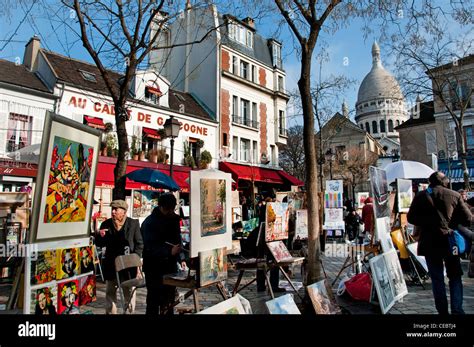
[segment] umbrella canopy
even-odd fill
[[[41,144],[35,144],[33,145],[24,147],[16,151],[12,152],[8,152],[6,155],[11,159],[23,162],[34,163],[38,163],[41,146]]]
[[[385,168],[388,183],[395,181],[396,178],[406,179],[427,179],[434,171],[433,169],[426,165],[422,163],[413,161],[408,161],[402,160],[388,164]]]
[[[136,170],[125,175],[130,179],[134,181],[144,183],[149,185],[155,188],[167,189],[172,191],[176,191],[180,189],[176,182],[169,176],[158,170],[147,168]]]

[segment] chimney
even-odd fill
[[[255,23],[254,19],[250,17],[247,17],[241,21],[246,24],[252,28],[255,29]]]
[[[420,118],[421,108],[421,102],[422,100],[419,94],[418,95],[416,99],[416,103],[414,107],[413,109],[412,107],[412,118],[414,119],[418,119]]]
[[[342,113],[344,117],[349,118],[349,109],[346,102],[345,103],[345,99],[342,104]]]
[[[37,58],[40,48],[41,48],[40,39],[39,37],[35,35],[29,41],[26,45],[25,47],[25,51],[23,60],[23,64],[24,64],[26,68],[33,72],[37,70]]]

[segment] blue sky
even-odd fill
[[[60,23],[52,23],[41,18],[35,11],[31,12],[27,20],[20,24],[21,20],[29,9],[30,3],[29,0],[22,5],[17,5],[11,8],[12,14],[10,22],[4,16],[0,16],[0,50],[12,35],[12,42],[6,45],[4,49],[0,51],[0,58],[15,61],[22,61],[24,46],[35,33],[40,36],[43,47],[79,59],[91,62],[91,58],[79,42],[70,53],[65,50],[64,38],[67,37],[69,42],[76,40],[66,26]],[[374,40],[378,40],[376,27],[372,28],[376,32],[364,39],[361,20],[353,20],[349,26],[338,31],[334,34],[323,34],[320,38],[330,43],[327,47],[329,60],[323,64],[323,77],[332,74],[342,74],[357,81],[342,97],[346,100],[352,115],[357,98],[358,87],[366,74],[370,71],[372,63],[371,48]],[[287,90],[296,89],[300,66],[298,57],[292,48],[291,39],[287,31],[279,38],[283,43],[284,68],[287,73]],[[270,18],[261,23],[257,23],[257,31],[265,37],[270,37],[274,28],[274,23]],[[391,68],[390,59],[382,47],[382,61],[386,69],[393,72]],[[301,123],[301,118],[291,117],[291,110],[289,110],[289,126]],[[320,69],[315,63],[313,69],[313,74]],[[333,112],[340,111],[340,107],[336,107]],[[11,1],[14,6],[16,1]]]

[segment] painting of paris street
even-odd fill
[[[200,182],[201,210],[201,236],[204,237],[215,235],[224,234],[226,231],[226,217],[225,213],[226,195],[226,182],[222,179],[201,179]]]

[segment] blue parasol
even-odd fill
[[[142,168],[144,169],[139,169],[129,173],[125,176],[134,181],[144,183],[149,185],[155,188],[167,189],[173,191],[181,190],[180,189],[176,182],[171,177],[160,171],[148,168]]]

